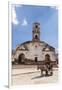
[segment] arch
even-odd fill
[[[38,39],[38,35],[35,35],[35,39]]]
[[[24,63],[25,57],[26,56],[22,53],[21,53],[18,58],[18,64],[20,64]]]
[[[34,26],[37,28],[38,28],[38,25]]]
[[[45,55],[45,60],[46,62],[50,62],[50,55],[48,54]]]

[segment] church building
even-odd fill
[[[22,43],[19,45],[18,44],[15,50],[15,52],[12,56],[12,60],[15,62],[17,62],[17,64],[32,64],[41,63],[45,60],[45,56],[48,55],[49,55],[49,56],[51,60],[51,61],[55,62],[56,60],[56,55],[55,48],[51,46],[47,43],[43,41],[40,40],[40,23],[37,22],[33,23],[32,37],[32,40],[31,41],[27,41]]]

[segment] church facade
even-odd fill
[[[33,40],[29,41],[24,42],[16,47],[14,55],[12,55],[12,60],[17,62],[18,64],[22,63],[27,64],[31,64],[39,62],[43,62],[45,60],[45,56],[48,55],[50,56],[51,61],[54,61],[55,63],[56,59],[56,55],[55,48],[51,46],[47,43],[43,41],[40,40],[40,23],[36,22],[34,23],[33,24],[32,37],[32,39]]]

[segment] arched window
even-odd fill
[[[35,39],[38,39],[38,35],[35,35]]]

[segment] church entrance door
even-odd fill
[[[38,60],[37,56],[36,58],[35,56],[35,62],[39,61]]]

